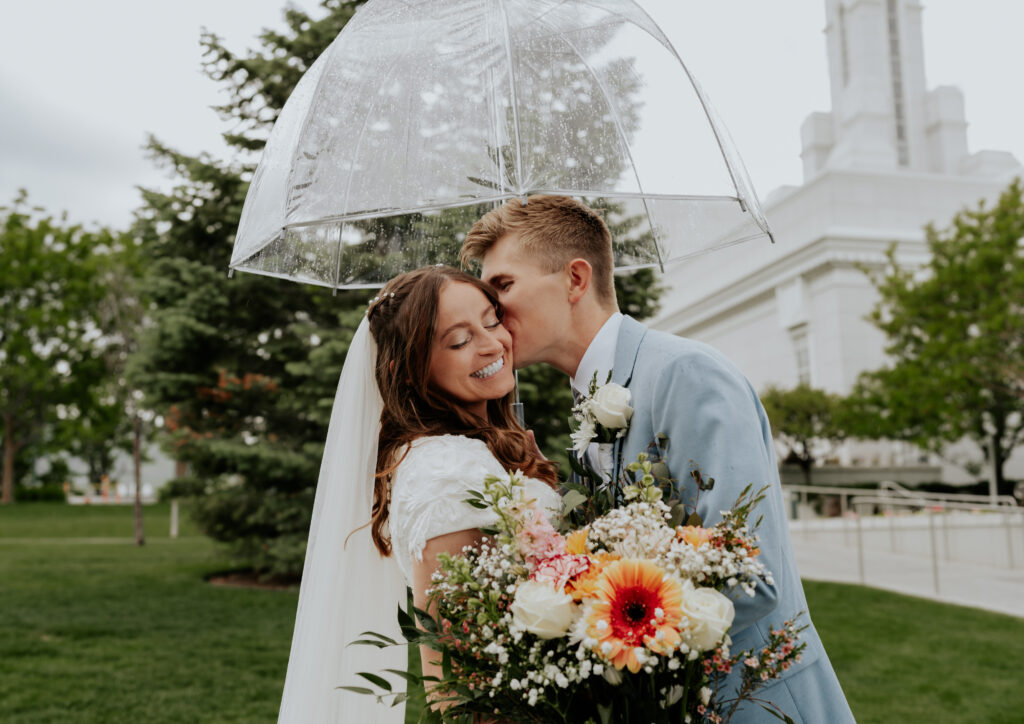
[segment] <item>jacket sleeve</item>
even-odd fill
[[[653,430],[669,436],[668,463],[672,476],[678,480],[684,502],[692,508],[694,503],[706,527],[722,520],[721,511],[731,509],[744,488],[749,484],[756,491],[768,485],[767,498],[751,513],[751,526],[763,515],[757,529],[761,562],[778,577],[785,559],[783,542],[788,533],[782,502],[778,472],[767,418],[758,398],[747,380],[732,364],[707,350],[699,349],[669,360],[654,386]],[[736,613],[732,629],[734,635],[771,613],[779,601],[775,584],[758,584],[755,597],[750,597],[737,588],[733,595]],[[714,478],[714,489],[699,492],[690,472],[698,467],[705,479]]]

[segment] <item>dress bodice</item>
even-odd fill
[[[394,555],[407,581],[411,586],[414,561],[422,561],[422,553],[427,541],[438,536],[469,529],[494,526],[498,518],[491,509],[480,510],[465,503],[471,491],[483,491],[484,479],[489,475],[502,476],[508,473],[482,440],[456,435],[422,437],[412,443],[408,452],[393,474],[389,518],[390,532]],[[525,492],[553,515],[561,511],[561,498],[549,485],[536,479],[524,478]]]

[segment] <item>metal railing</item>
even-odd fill
[[[920,520],[921,515],[926,516],[928,533],[928,555],[931,565],[931,575],[935,594],[940,596],[939,553],[939,535],[943,538],[944,560],[951,561],[951,532],[956,530],[975,529],[980,526],[949,525],[951,514],[960,511],[1001,517],[1001,526],[1005,532],[1007,568],[1014,569],[1018,565],[1014,550],[1014,534],[1016,530],[1024,531],[1024,507],[956,500],[948,496],[925,497],[920,495],[905,497],[901,494],[875,494],[871,491],[851,491],[847,489],[842,492],[847,499],[843,504],[846,511],[841,519],[816,519],[822,522],[833,522],[839,524],[831,532],[851,533],[855,534],[858,575],[861,584],[867,584],[865,565],[865,521],[886,521],[889,535],[889,546],[893,553],[898,553],[897,532],[905,533],[917,529],[918,525],[908,525]],[[918,515],[893,515],[894,509],[906,509]],[[883,517],[875,517],[875,508],[883,508],[887,514]],[[866,515],[861,513],[865,506],[871,506],[871,512]],[[834,489],[817,489],[830,495]],[[994,525],[985,525],[985,529],[993,529]],[[809,535],[810,529],[804,528],[804,534]],[[872,529],[877,530],[880,526],[874,525]],[[789,489],[796,486],[785,486]]]
[[[857,496],[871,495],[895,502],[910,502],[919,507],[967,503],[978,509],[993,505],[1002,508],[1019,508],[1016,499],[1009,495],[1001,495],[994,498],[988,495],[953,493],[925,493],[908,489],[894,482],[882,481],[876,490],[835,486],[797,485],[783,485],[783,491],[792,494],[796,494],[799,503],[807,504],[810,495],[837,495],[840,503],[840,515],[845,516],[850,508],[850,500]]]
[[[878,493],[910,499],[938,500],[956,502],[976,503],[1010,507],[1017,507],[1017,500],[1012,495],[999,495],[994,497],[986,494],[948,493],[923,493],[919,491],[911,490],[892,481],[884,481],[879,484]]]

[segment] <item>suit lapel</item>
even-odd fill
[[[625,314],[622,320],[617,338],[612,381],[624,387],[628,387],[631,381],[641,342],[648,331],[647,327]],[[617,480],[620,474],[622,449],[625,441],[625,436],[615,441],[613,449],[613,480]]]

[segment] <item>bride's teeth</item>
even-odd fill
[[[499,358],[498,360],[484,368],[475,372],[470,375],[476,378],[486,378],[492,376],[502,369],[504,364],[503,358]]]

